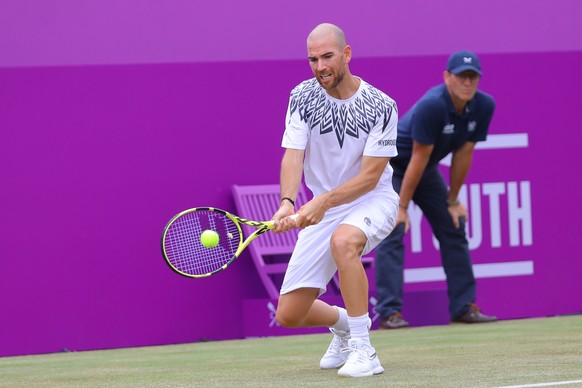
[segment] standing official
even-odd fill
[[[401,313],[402,303],[404,264],[404,251],[403,238],[409,227],[408,207],[412,199],[422,210],[439,242],[442,261],[447,280],[450,316],[453,322],[475,323],[495,321],[496,317],[484,315],[475,303],[476,295],[476,285],[465,232],[466,208],[457,198],[471,165],[475,143],[486,139],[495,106],[493,97],[477,89],[482,75],[480,61],[474,53],[467,51],[459,51],[450,56],[446,69],[443,73],[444,83],[432,88],[403,116],[398,125],[397,156],[390,161],[394,170],[393,179],[394,188],[401,195],[395,230],[376,248],[376,289],[379,297],[376,309],[381,316],[380,328],[391,329],[410,326]],[[452,152],[452,162],[450,168],[450,189],[438,168],[439,161]]]

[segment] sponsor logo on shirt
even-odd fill
[[[468,124],[468,131],[473,132],[471,131],[475,131],[477,123],[476,121],[470,121]]]
[[[452,134],[456,131],[454,131],[455,125],[451,123],[444,125],[442,133],[445,134]]]
[[[364,223],[365,222],[367,226],[371,226],[371,220],[367,217],[365,217],[364,219]]]
[[[310,130],[325,136],[335,136],[340,149],[344,147],[346,141],[351,142],[351,139],[365,139],[375,127],[383,133],[389,129],[389,125],[392,121],[392,112],[397,113],[396,103],[389,97],[379,90],[366,83],[347,103],[342,102],[330,101],[328,95],[314,77],[303,82],[292,90],[289,104],[288,113],[290,122],[296,118],[307,125]]]
[[[378,146],[384,147],[395,146],[396,146],[396,139],[389,139],[387,140],[378,140]]]

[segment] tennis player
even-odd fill
[[[273,216],[276,226],[275,232],[283,232],[295,227],[302,228],[282,284],[276,317],[280,325],[286,327],[329,327],[333,335],[332,342],[319,363],[322,369],[340,368],[337,374],[342,377],[359,377],[380,374],[384,370],[368,337],[371,321],[368,314],[368,281],[360,257],[370,251],[392,231],[398,210],[398,196],[391,185],[392,170],[389,164],[390,157],[396,156],[397,107],[395,102],[385,94],[351,73],[349,68],[352,52],[341,29],[331,24],[320,24],[307,37],[308,58],[315,77],[299,84],[291,93],[282,145],[285,149],[281,169],[281,206]],[[337,270],[339,273],[340,287],[345,308],[329,305],[319,299]],[[294,203],[304,174],[305,182],[315,197],[297,210],[298,216],[295,221],[283,218],[295,213]]]

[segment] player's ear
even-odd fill
[[[343,52],[345,59],[345,63],[347,64],[351,61],[352,55],[352,50],[350,45],[346,45],[344,48]]]

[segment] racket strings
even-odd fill
[[[202,276],[210,274],[220,269],[235,258],[235,254],[241,240],[239,229],[233,220],[223,214],[205,210],[199,210],[179,216],[167,230],[164,243],[166,255],[170,264],[179,271],[194,276]],[[208,248],[201,244],[200,236],[204,230],[213,230],[219,234],[219,242],[216,247]]]

